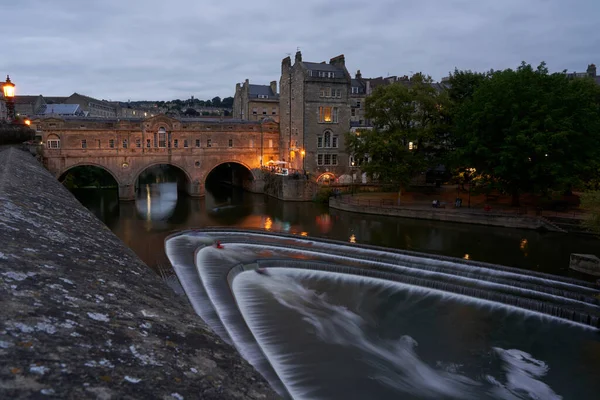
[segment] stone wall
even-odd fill
[[[240,399],[277,398],[261,376],[239,356],[235,349],[221,341],[195,314],[187,302],[175,296],[145,264],[83,206],[47,171],[28,153],[13,149],[0,151],[0,305],[2,312],[0,323],[0,398],[11,399],[44,397],[81,399],[85,398]]]
[[[542,218],[523,215],[495,213],[489,213],[461,211],[459,212],[441,209],[388,207],[375,205],[355,204],[346,201],[342,198],[335,198],[331,197],[329,200],[329,207],[345,211],[356,212],[368,214],[385,215],[407,218],[432,220],[483,225],[525,229],[545,229],[549,231],[566,232],[548,221]]]
[[[287,176],[265,173],[263,176],[263,189],[264,193],[270,196],[281,200],[292,201],[309,201],[313,200],[316,193],[317,187],[316,183],[302,178],[294,180],[292,176]]]

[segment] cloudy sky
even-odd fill
[[[249,78],[254,84],[279,80],[281,59],[300,48],[305,61],[320,62],[345,53],[347,67],[352,74],[359,68],[364,77],[408,74],[422,70],[438,80],[456,67],[481,71],[515,67],[523,60],[535,64],[545,59],[551,71],[569,70],[584,71],[589,63],[600,64],[600,0],[312,0],[231,0],[225,1],[189,0],[0,0],[0,49],[0,75],[10,74],[20,94],[69,95],[75,91],[102,99],[123,100],[164,100],[194,96],[202,99],[233,96],[235,84]]]

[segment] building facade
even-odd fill
[[[345,66],[345,59],[343,55],[333,58],[327,63],[306,62],[302,60],[302,53],[297,51],[293,65],[290,56],[282,59],[280,85],[280,126],[281,140],[280,145],[282,160],[287,162],[293,169],[309,171],[321,183],[326,183],[332,180],[342,181],[349,178],[349,158],[345,148],[345,135],[350,129],[350,104],[351,78]]]
[[[262,85],[250,84],[247,78],[244,83],[240,83],[236,84],[233,108],[233,118],[242,120],[255,121],[259,121],[264,118],[269,118],[279,123],[279,95],[277,92],[277,82],[273,81],[268,85]]]

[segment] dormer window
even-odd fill
[[[358,94],[359,92],[359,87],[352,87],[352,94]]]
[[[269,96],[267,95],[258,95],[258,98],[265,99],[269,98]]]

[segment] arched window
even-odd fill
[[[162,148],[166,147],[166,143],[167,133],[165,128],[164,127],[160,127],[158,131],[158,147],[162,147]]]
[[[323,147],[327,148],[331,147],[331,132],[329,131],[325,131],[324,136],[324,145]]]
[[[50,149],[59,149],[60,147],[60,140],[59,136],[55,135],[56,134],[52,134],[47,137],[47,148]]]

